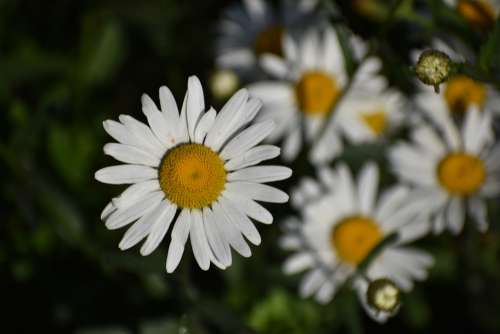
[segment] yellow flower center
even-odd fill
[[[486,177],[486,172],[484,164],[480,159],[472,155],[465,153],[452,153],[447,156],[439,163],[437,172],[440,183],[449,193],[455,194],[463,196],[471,194],[478,190],[484,182]]]
[[[362,113],[361,116],[362,121],[367,125],[370,130],[377,136],[381,134],[385,131],[387,124],[387,119],[386,114],[383,109],[378,111]]]
[[[259,56],[266,53],[270,53],[279,56],[283,56],[282,43],[282,38],[284,33],[284,29],[280,26],[272,26],[267,29],[260,32],[255,39],[254,45],[255,53]]]
[[[486,88],[484,84],[476,81],[464,75],[458,75],[449,79],[446,85],[444,96],[447,103],[451,111],[458,113],[464,113],[470,105],[474,104],[481,108],[483,106],[486,99]]]
[[[202,208],[208,206],[216,200],[224,189],[226,181],[226,173],[223,162],[219,156],[209,148],[200,144],[182,144],[173,148],[166,153],[160,166],[159,173],[159,178],[160,186],[169,200],[181,208]]]
[[[301,78],[296,85],[295,88],[296,97],[300,108],[306,114],[322,116],[329,112],[338,97],[340,93],[337,86],[335,79],[330,76],[318,71],[310,71],[303,74]]]
[[[491,29],[494,25],[496,15],[494,7],[491,4],[484,0],[459,0],[457,6],[457,10],[460,15],[468,22],[472,25],[478,28],[483,30],[487,30]]]
[[[380,241],[382,240],[383,236],[378,226],[373,219],[368,217],[356,216],[352,216],[344,219],[335,226],[331,232],[330,238],[331,246],[336,252],[338,256],[342,261],[355,265],[360,264]]]

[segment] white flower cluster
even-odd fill
[[[363,306],[372,318],[383,323],[398,310],[400,292],[409,292],[417,281],[425,280],[433,260],[431,254],[408,245],[432,232],[460,232],[469,216],[483,233],[488,227],[488,211],[484,200],[500,194],[500,151],[492,127],[494,112],[500,104],[500,96],[494,88],[462,75],[449,76],[438,95],[429,87],[421,86],[419,93],[410,98],[391,86],[381,73],[383,63],[360,38],[326,23],[316,0],[284,1],[278,12],[261,0],[246,0],[228,9],[220,24],[217,63],[221,72],[211,79],[217,98],[236,91],[234,86],[242,82],[248,86],[236,92],[219,112],[206,108],[202,87],[197,77],[189,77],[187,91],[180,111],[169,89],[161,86],[159,93],[159,108],[147,94],[142,97],[142,109],[147,125],[127,115],[104,122],[105,131],[118,142],[104,145],[104,152],[124,164],[104,168],[96,172],[95,178],[103,183],[131,185],[107,205],[102,215],[107,228],[116,229],[130,225],[118,247],[125,250],[145,240],[139,252],[146,256],[155,250],[170,230],[166,272],[173,272],[179,264],[189,237],[195,260],[206,271],[212,263],[223,270],[232,264],[231,248],[246,258],[252,254],[247,241],[257,246],[262,241],[254,222],[271,224],[274,216],[257,202],[283,203],[288,201],[288,194],[264,183],[288,179],[292,173],[291,167],[259,164],[279,156],[292,167],[309,163],[319,180],[310,175],[296,175],[298,186],[291,190],[291,205],[296,213],[283,222],[284,233],[280,240],[281,247],[294,253],[283,263],[286,274],[305,273],[299,288],[302,297],[312,296],[321,303],[330,302],[340,288],[347,284],[355,289]],[[386,148],[380,155],[387,160],[398,182],[379,191],[380,168],[375,162],[366,161],[355,177],[343,158],[353,147]],[[345,56],[353,53],[354,71],[348,71]],[[400,138],[401,129],[408,129],[409,136],[394,143],[396,135]],[[458,56],[444,49],[453,60]]]

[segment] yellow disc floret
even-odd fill
[[[449,107],[452,112],[461,113],[466,111],[469,106],[476,105],[481,108],[484,104],[486,99],[486,88],[484,84],[476,81],[464,75],[457,75],[448,80],[444,94],[445,99]]]
[[[159,178],[160,186],[169,200],[181,208],[202,208],[208,206],[218,199],[219,196],[224,189],[226,181],[226,173],[222,159],[213,151],[202,144],[189,144],[182,144],[173,148],[166,153],[160,166],[159,173]]]
[[[362,113],[361,115],[361,119],[369,129],[376,135],[380,135],[385,131],[387,124],[387,120],[386,113],[382,110],[378,111]]]
[[[341,220],[333,229],[330,236],[330,241],[332,246],[339,258],[343,261],[353,265],[357,265],[361,263],[373,249],[382,239],[383,235],[375,221],[369,217],[353,216]]]
[[[465,153],[452,153],[447,156],[439,163],[437,172],[439,181],[444,188],[450,193],[463,196],[469,195],[477,191],[481,187],[485,180],[486,176],[486,172],[484,164],[478,157]]]
[[[266,53],[270,53],[279,56],[283,56],[282,45],[282,38],[284,34],[284,29],[280,26],[272,26],[267,29],[260,32],[255,39],[254,46],[255,52],[258,56]]]
[[[494,7],[491,4],[484,0],[459,0],[457,6],[457,10],[464,19],[472,25],[482,30],[487,30],[493,27],[494,25],[496,15]]]
[[[296,96],[300,109],[307,114],[321,116],[329,112],[338,97],[340,92],[337,86],[335,79],[325,73],[318,71],[310,71],[304,73],[296,85],[295,90]]]

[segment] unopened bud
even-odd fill
[[[448,55],[440,51],[434,50],[425,50],[420,56],[416,65],[416,74],[420,81],[427,85],[435,86],[434,87],[437,94],[439,91],[439,85],[447,80],[451,72],[453,63]]]
[[[368,287],[367,294],[367,304],[375,310],[380,312],[384,312],[395,313],[398,309],[400,305],[400,290],[397,286],[392,280],[386,278],[382,278],[371,281]]]
[[[216,70],[212,75],[210,79],[210,86],[213,96],[219,100],[223,100],[229,97],[238,89],[239,85],[239,79],[237,75],[234,71],[227,69],[222,69],[220,70]]]

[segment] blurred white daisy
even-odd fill
[[[381,87],[380,91],[364,91],[354,90],[346,95],[339,103],[335,112],[339,115],[338,120],[339,125],[348,140],[354,144],[372,142],[388,135],[404,121],[404,111],[405,102],[402,94],[395,90],[385,90]]]
[[[452,75],[440,88],[440,92],[436,94],[433,88],[420,84],[420,92],[416,97],[416,102],[419,107],[427,111],[435,111],[433,110],[446,111],[455,117],[462,118],[464,114],[472,105],[476,105],[481,110],[487,109],[492,111],[496,114],[500,114],[500,94],[494,86],[486,83],[477,81],[463,74]],[[440,39],[435,39],[432,44],[434,49],[444,52],[455,62],[464,62],[466,58],[470,61],[474,61],[473,52],[462,44],[452,40],[446,42]],[[412,51],[412,58],[416,59],[422,51]]]
[[[293,160],[302,148],[303,141],[310,143],[315,140],[322,128],[326,127],[316,146],[312,150],[310,157],[313,163],[322,163],[332,159],[342,151],[342,145],[338,123],[339,116],[334,110],[337,101],[343,93],[348,81],[342,49],[339,42],[337,34],[333,28],[327,27],[323,29],[315,29],[308,31],[297,43],[288,35],[283,39],[284,59],[268,54],[261,57],[262,66],[275,80],[257,82],[249,86],[251,94],[262,99],[264,104],[263,112],[258,116],[262,119],[273,119],[277,125],[277,129],[268,139],[272,141],[282,140],[283,156],[288,161]],[[354,92],[366,90],[380,92],[382,88],[386,86],[386,81],[375,74],[380,68],[381,64],[380,59],[370,58],[361,64],[352,81],[350,90]],[[364,46],[358,44],[354,45],[358,50]],[[325,124],[327,118],[329,123]]]
[[[104,145],[104,152],[125,164],[103,168],[95,173],[95,178],[101,182],[112,184],[131,184],[121,195],[111,201],[103,211],[102,217],[108,229],[116,229],[132,224],[123,237],[119,246],[123,251],[146,239],[140,250],[142,255],[148,255],[156,249],[172,224],[171,237],[166,264],[166,272],[173,272],[179,263],[189,236],[195,258],[202,269],[207,270],[211,262],[223,269],[231,264],[231,247],[246,258],[252,253],[243,236],[257,246],[262,240],[250,218],[269,225],[273,219],[272,215],[256,201],[283,203],[288,200],[288,194],[262,183],[286,179],[292,174],[289,168],[278,166],[256,166],[259,162],[279,156],[279,148],[268,145],[256,146],[275,128],[271,120],[249,125],[261,107],[261,102],[253,98],[249,99],[247,90],[243,89],[236,93],[218,113],[213,109],[205,111],[203,90],[199,80],[194,76],[189,78],[187,91],[180,114],[175,100],[167,86],[159,89],[161,112],[148,95],[142,95],[142,109],[148,121],[149,126],[127,115],[120,115],[119,122],[108,120],[104,122],[104,129],[118,142]]]
[[[490,29],[494,26],[495,22],[499,15],[500,11],[500,0],[444,0],[448,5],[454,7],[459,14],[468,22],[473,26],[482,30],[486,30]]]
[[[460,133],[447,113],[440,113],[439,110],[429,111],[428,115],[433,119],[440,131],[439,135],[431,126],[423,125],[416,128],[411,135],[413,143],[400,143],[390,150],[390,157],[392,168],[401,180],[414,186],[408,204],[415,212],[419,212],[430,217],[435,233],[440,233],[447,227],[452,233],[459,233],[463,226],[467,211],[480,230],[484,231],[488,228],[487,209],[483,199],[500,194],[500,180],[498,176],[500,169],[500,146],[492,148],[494,137],[491,127],[491,113],[487,111],[480,112],[477,107],[470,107],[465,116],[465,120]]]
[[[348,168],[342,163],[335,171],[324,169],[322,179],[314,191],[303,191],[302,198],[301,219],[292,218],[287,222],[288,230],[280,241],[282,248],[296,252],[284,264],[284,271],[289,274],[307,271],[300,285],[300,294],[304,297],[313,296],[321,303],[328,303],[345,282],[349,280],[361,296],[366,296],[367,282],[383,278],[393,280],[402,291],[410,291],[413,286],[413,281],[426,279],[427,269],[433,262],[432,257],[426,253],[403,245],[418,238],[427,231],[427,227],[414,220],[415,214],[403,209],[409,189],[398,185],[386,191],[378,198],[379,171],[375,164],[369,162],[361,171],[355,184]],[[385,244],[362,272],[358,271],[372,251],[385,240]],[[385,321],[389,315],[383,312],[374,312],[367,307],[368,313],[378,321]],[[391,243],[387,243],[386,238],[395,233],[400,237]],[[363,297],[362,304],[367,306]]]
[[[217,65],[221,68],[230,68],[244,75],[254,75],[258,70],[258,59],[261,54],[270,53],[281,56],[283,52],[281,41],[285,32],[290,33],[302,31],[304,27],[313,24],[318,24],[320,20],[316,12],[318,0],[282,0],[277,11],[269,3],[263,0],[242,0],[242,2],[229,7],[225,12],[219,26],[219,34],[217,42]]]

